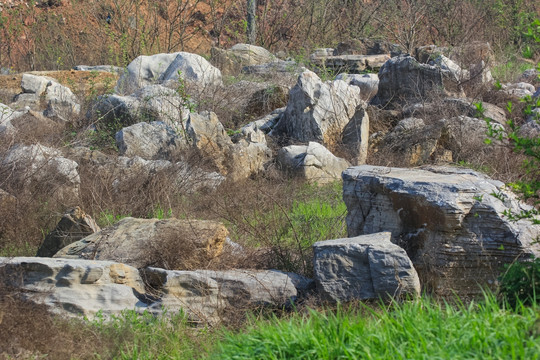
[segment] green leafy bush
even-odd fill
[[[500,287],[499,292],[506,301],[513,306],[515,306],[520,303],[528,305],[535,304],[540,304],[540,258],[537,258],[530,261],[520,262],[516,262],[506,266],[506,270],[500,278]]]

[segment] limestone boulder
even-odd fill
[[[204,159],[208,159],[215,168],[223,175],[225,175],[235,180],[246,178],[263,170],[264,164],[270,160],[271,156],[271,150],[267,147],[264,134],[253,131],[246,130],[246,137],[240,139],[234,144],[214,112],[201,112],[200,114],[192,113],[186,125],[187,132],[193,147],[199,152]]]
[[[0,284],[15,291],[21,291],[23,296],[28,300],[39,304],[44,304],[54,313],[65,316],[76,317],[86,316],[92,318],[99,312],[106,316],[118,315],[125,310],[145,309],[146,305],[137,296],[145,293],[144,285],[137,269],[124,264],[102,261],[55,259],[50,258],[19,257],[15,258],[0,258]]]
[[[488,127],[484,120],[465,116],[459,116],[448,119],[444,119],[426,124],[423,119],[412,117],[401,120],[394,129],[383,137],[377,144],[377,150],[396,156],[403,160],[405,165],[416,166],[432,162],[449,163],[467,155],[477,155],[483,151],[486,155],[492,153],[492,148],[485,144],[486,135]],[[494,127],[502,129],[502,125],[494,124]]]
[[[369,102],[377,93],[378,89],[379,79],[377,74],[354,74],[340,73],[336,78],[336,80],[341,80],[345,81],[350,85],[356,86],[360,88],[360,95],[363,101]]]
[[[22,75],[21,82],[21,87],[24,93],[30,94],[34,94],[38,97],[42,95],[45,91],[47,87],[50,82],[56,82],[56,80],[50,77],[34,75],[32,74],[26,73]]]
[[[436,95],[451,96],[463,97],[464,94],[459,81],[454,72],[437,65],[431,65],[419,63],[416,59],[409,55],[401,55],[386,62],[381,68],[379,72],[379,89],[376,97],[374,101],[382,106],[389,106],[398,107],[406,103],[426,101]]]
[[[305,142],[314,141],[323,143],[330,147],[340,142],[343,130],[358,111],[363,111],[365,104],[360,97],[360,89],[341,80],[323,82],[314,72],[306,71],[299,76],[296,86],[289,92],[289,99],[286,109],[272,134],[277,135],[282,134],[288,138]]]
[[[126,72],[118,79],[117,90],[122,94],[128,94],[132,93],[138,89],[148,85],[166,83],[170,81],[177,81],[179,77],[200,87],[222,86],[222,78],[220,70],[211,65],[207,60],[200,56],[195,54],[184,52],[164,54],[165,53],[148,56],[142,55],[138,57],[129,64]]]
[[[344,55],[330,56],[318,59],[315,64],[323,67],[324,69],[332,71],[334,73],[344,73],[359,74],[365,71],[379,71],[382,66],[390,59],[390,55],[386,54],[382,54],[380,55]]]
[[[120,75],[124,73],[125,69],[124,67],[120,67],[111,65],[97,65],[93,66],[83,65],[78,65],[73,67],[73,69],[79,71],[86,71],[90,72],[94,71],[101,72],[105,72],[114,73]]]
[[[122,156],[132,157],[137,156],[147,160],[170,160],[179,156],[182,150],[187,147],[187,141],[180,131],[176,131],[173,127],[162,122],[153,122],[149,123],[143,122],[124,128],[116,134],[115,138],[119,153]]]
[[[58,150],[46,147],[39,144],[25,146],[27,145],[18,144],[10,148],[3,159],[0,162],[0,176],[8,181],[13,189],[12,193],[16,196],[21,193],[39,190],[36,194],[46,198],[53,197],[65,205],[71,206],[78,202],[79,197],[80,179],[77,163],[64,157]]]
[[[186,106],[191,106],[175,90],[159,85],[148,85],[135,91],[132,95],[124,96],[115,94],[100,96],[86,117],[95,118],[102,122],[117,123],[127,126],[142,122],[146,122],[159,121],[179,129],[187,119],[190,111]]]
[[[517,100],[527,96],[533,96],[536,90],[532,84],[524,82],[520,82],[512,84],[506,84],[502,85],[502,91],[509,95],[513,98]]]
[[[68,245],[101,230],[94,220],[79,207],[78,206],[65,212],[57,225],[45,238],[37,252],[37,257],[51,257],[61,249]]]
[[[78,99],[69,88],[54,81],[50,81],[47,86],[46,91],[45,99],[47,106],[43,114],[48,117],[56,117],[67,122],[72,122],[76,120],[81,110],[81,106]]]
[[[405,250],[391,242],[391,235],[388,231],[374,234],[364,235],[350,238],[322,241],[313,244],[314,256],[313,260],[315,279],[318,293],[325,299],[336,302],[344,302],[359,299],[397,298],[411,295],[416,296],[420,294],[420,282],[415,269]]]
[[[392,232],[392,242],[404,248],[417,270],[424,289],[442,295],[456,294],[464,296],[481,294],[481,287],[491,287],[495,285],[503,265],[518,259],[540,254],[540,245],[535,240],[540,234],[540,227],[527,220],[511,221],[504,215],[505,210],[517,213],[531,208],[517,200],[516,196],[507,190],[503,184],[471,170],[451,167],[430,167],[419,169],[391,168],[364,165],[347,169],[343,174],[344,188],[344,200],[348,210],[346,221],[349,237],[386,231]]]
[[[150,306],[150,311],[162,312],[160,308],[164,307],[173,311],[181,309],[185,310],[193,322],[217,323],[225,319],[230,320],[238,316],[238,310],[246,310],[264,306],[282,307],[294,300],[297,295],[296,289],[288,275],[277,271],[261,271],[241,270],[219,271],[200,270],[194,271],[171,271],[155,268],[148,268],[143,270],[146,281],[160,300]]]
[[[235,75],[239,74],[244,66],[259,65],[276,61],[278,59],[266,49],[254,45],[246,44],[237,44],[226,50],[215,48],[211,48],[211,55],[212,61],[224,74],[231,75]]]
[[[69,122],[76,120],[80,113],[81,109],[80,101],[73,93],[70,88],[60,84],[53,78],[26,73],[22,75],[21,86],[23,92],[15,97],[15,102],[11,105],[15,108],[20,109],[30,108],[32,110],[39,111],[43,110],[42,105],[45,107],[43,114],[48,117],[55,117],[63,121]]]
[[[391,43],[387,41],[367,38],[353,39],[349,39],[338,44],[334,51],[333,55],[375,55],[397,53],[401,52],[399,45]]]
[[[322,184],[334,181],[340,178],[343,170],[351,165],[346,160],[336,157],[327,149],[323,145],[310,141],[308,145],[293,145],[282,148],[278,151],[277,161],[281,169],[292,175],[300,177],[308,181]]]
[[[450,98],[445,98],[438,102],[426,102],[413,104],[403,107],[403,115],[406,117],[418,117],[433,120],[439,120],[443,118],[462,116],[473,117],[477,116],[477,108],[475,105],[476,101],[474,99],[464,98],[458,98],[448,97]],[[482,102],[482,107],[485,109],[483,115],[502,125],[506,125],[506,114],[504,110],[498,106],[486,102]]]
[[[154,266],[169,268],[183,267],[188,268],[201,267],[209,260],[220,254],[227,238],[228,232],[224,225],[218,222],[199,220],[181,220],[173,218],[161,220],[153,219],[124,218],[112,226],[86,237],[63,248],[54,255],[57,258],[118,261],[139,268]]]

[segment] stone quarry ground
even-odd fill
[[[100,315],[93,319],[68,319],[51,314],[47,307],[23,301],[20,293],[0,288],[0,359],[110,359],[427,359],[538,359],[540,352],[540,311],[537,305],[509,305],[492,289],[475,298],[426,294],[414,299],[402,299],[389,302],[359,301],[336,305],[324,302],[315,294],[307,295],[292,307],[236,309],[223,325],[194,324],[181,312],[158,317],[127,311],[111,319]],[[232,239],[251,250],[241,256],[231,256],[205,264],[209,269],[252,268],[275,268],[313,277],[311,245],[317,241],[347,237],[346,221],[347,209],[343,200],[343,186],[340,180],[321,186],[310,184],[302,179],[290,179],[274,167],[266,168],[264,174],[224,183],[215,191],[207,190],[171,196],[171,178],[133,179],[123,185],[124,193],[119,195],[110,184],[112,177],[87,164],[111,161],[119,152],[113,136],[121,127],[113,123],[91,132],[86,131],[95,119],[88,120],[85,113],[98,95],[112,92],[119,75],[110,73],[67,70],[29,72],[35,75],[51,77],[71,89],[84,105],[78,123],[59,129],[58,124],[31,122],[21,129],[21,143],[28,145],[41,142],[69,153],[70,149],[85,147],[91,151],[78,156],[85,171],[81,176],[81,204],[103,229],[126,217],[167,219],[172,217],[223,221]],[[45,235],[53,230],[65,209],[62,204],[43,200],[43,187],[33,184],[33,193],[19,197],[14,207],[0,196],[0,257],[34,256]],[[376,165],[416,167],[421,164],[444,164],[462,168],[473,168],[504,182],[522,178],[521,157],[504,147],[486,152],[484,147],[454,149],[454,159],[436,151],[424,161],[415,162],[422,156],[421,151],[410,153],[408,148],[369,148],[367,163]],[[216,110],[229,135],[237,136],[239,127],[263,114],[236,113],[235,102],[250,76],[229,77],[230,88],[237,92],[232,100],[210,99],[199,108]],[[531,66],[531,61],[515,59],[506,63],[507,55],[500,53],[493,71],[497,80],[515,82],[518,75]],[[400,119],[395,112],[369,109],[371,139],[378,140],[377,133],[390,134]],[[7,104],[21,91],[22,72],[0,75],[0,103]],[[510,98],[520,112],[519,100],[497,92],[491,86],[478,90],[479,98],[504,108]],[[84,22],[77,9],[81,2],[71,2],[57,8],[57,13],[66,18],[68,24]],[[208,35],[191,39],[191,43],[200,45],[200,53],[208,53],[211,42]],[[194,153],[189,162],[209,171],[217,168]],[[347,148],[335,146],[334,152],[353,161]],[[42,16],[53,12],[55,7],[43,7],[38,10]],[[97,26],[93,20],[72,30],[87,31],[86,26]],[[0,143],[0,159],[12,144]],[[282,145],[269,139],[269,146],[275,153]],[[441,132],[438,123],[426,123],[426,128]],[[402,141],[407,134],[397,132],[391,139]],[[179,249],[172,246],[161,250],[172,254]],[[186,271],[198,268],[200,264],[184,265]],[[525,118],[516,116],[516,121],[523,125]],[[538,89],[540,80],[535,79],[532,84]],[[22,57],[13,64],[25,64]],[[442,136],[440,143],[451,142]],[[174,256],[165,257],[172,264]]]

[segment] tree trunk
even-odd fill
[[[255,44],[256,38],[256,9],[257,5],[256,4],[256,0],[247,0],[247,35],[248,43],[251,44]]]

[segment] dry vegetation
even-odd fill
[[[201,266],[202,260],[192,257],[193,263],[177,262],[174,253],[195,253],[195,249],[177,242],[174,235],[152,251],[166,267],[187,269],[276,268],[311,276],[311,242],[345,236],[339,191],[332,187],[314,188],[285,178],[271,167],[265,174],[239,182],[225,182],[216,189],[193,192],[172,181],[170,171],[160,171],[150,177],[132,173],[119,189],[113,185],[115,178],[126,176],[119,170],[101,166],[116,151],[112,138],[117,129],[103,129],[98,139],[83,132],[92,121],[81,115],[71,126],[27,115],[17,120],[18,144],[40,144],[61,150],[65,156],[78,161],[81,180],[79,202],[67,202],[55,197],[54,179],[23,183],[13,179],[9,170],[0,171],[0,189],[19,194],[15,202],[0,195],[0,256],[33,256],[46,233],[52,230],[66,208],[77,205],[106,225],[122,216],[145,217],[169,216],[222,221],[231,232],[231,239],[246,248],[241,255],[228,248],[223,255]],[[107,0],[103,1],[56,1],[56,5],[3,7],[0,13],[0,66],[15,71],[67,69],[80,64],[107,64],[124,66],[137,55],[182,50],[208,54],[211,45],[225,47],[245,40],[243,25],[245,0],[229,0],[225,2],[210,0],[178,1]],[[540,7],[536,1],[437,1],[259,0],[258,44],[275,52],[280,51],[307,63],[306,55],[316,47],[330,47],[350,38],[373,37],[386,39],[411,52],[419,45],[432,44],[456,46],[475,40],[491,42],[499,62],[516,59],[511,53],[520,53],[525,45],[522,33],[529,20],[540,15]],[[0,358],[27,358],[47,354],[50,359],[94,358],[97,351],[104,359],[119,353],[118,338],[132,339],[134,334],[118,332],[113,340],[94,328],[56,318],[41,307],[27,304],[15,293],[0,286]],[[198,110],[213,110],[227,129],[235,129],[253,119],[285,104],[280,92],[270,92],[255,100],[247,97],[241,84],[236,89],[233,83],[226,88],[197,96]],[[521,158],[504,146],[488,149],[481,142],[455,150],[454,163],[481,170],[502,181],[512,181],[519,177]],[[54,77],[87,101],[82,115],[96,96],[109,90],[117,75],[70,71],[39,73]],[[370,109],[371,134],[389,132],[402,117],[402,110]],[[335,210],[325,221],[324,232],[317,228],[311,218],[300,216],[311,203],[320,200]],[[449,119],[463,114],[455,107],[435,98],[435,112],[417,114],[429,124],[443,118]],[[0,102],[9,103],[20,86],[20,74],[0,75]],[[409,165],[401,154],[370,151],[368,164],[391,166]],[[508,98],[493,89],[474,89],[474,99],[504,106]],[[199,155],[186,153],[182,160],[205,169],[212,169]],[[0,160],[15,142],[2,140],[0,144]],[[101,151],[77,152],[78,145],[97,145]],[[337,148],[336,155],[351,159],[348,148]],[[274,79],[271,83],[290,85],[290,79]],[[515,74],[506,74],[500,80],[510,80]]]

